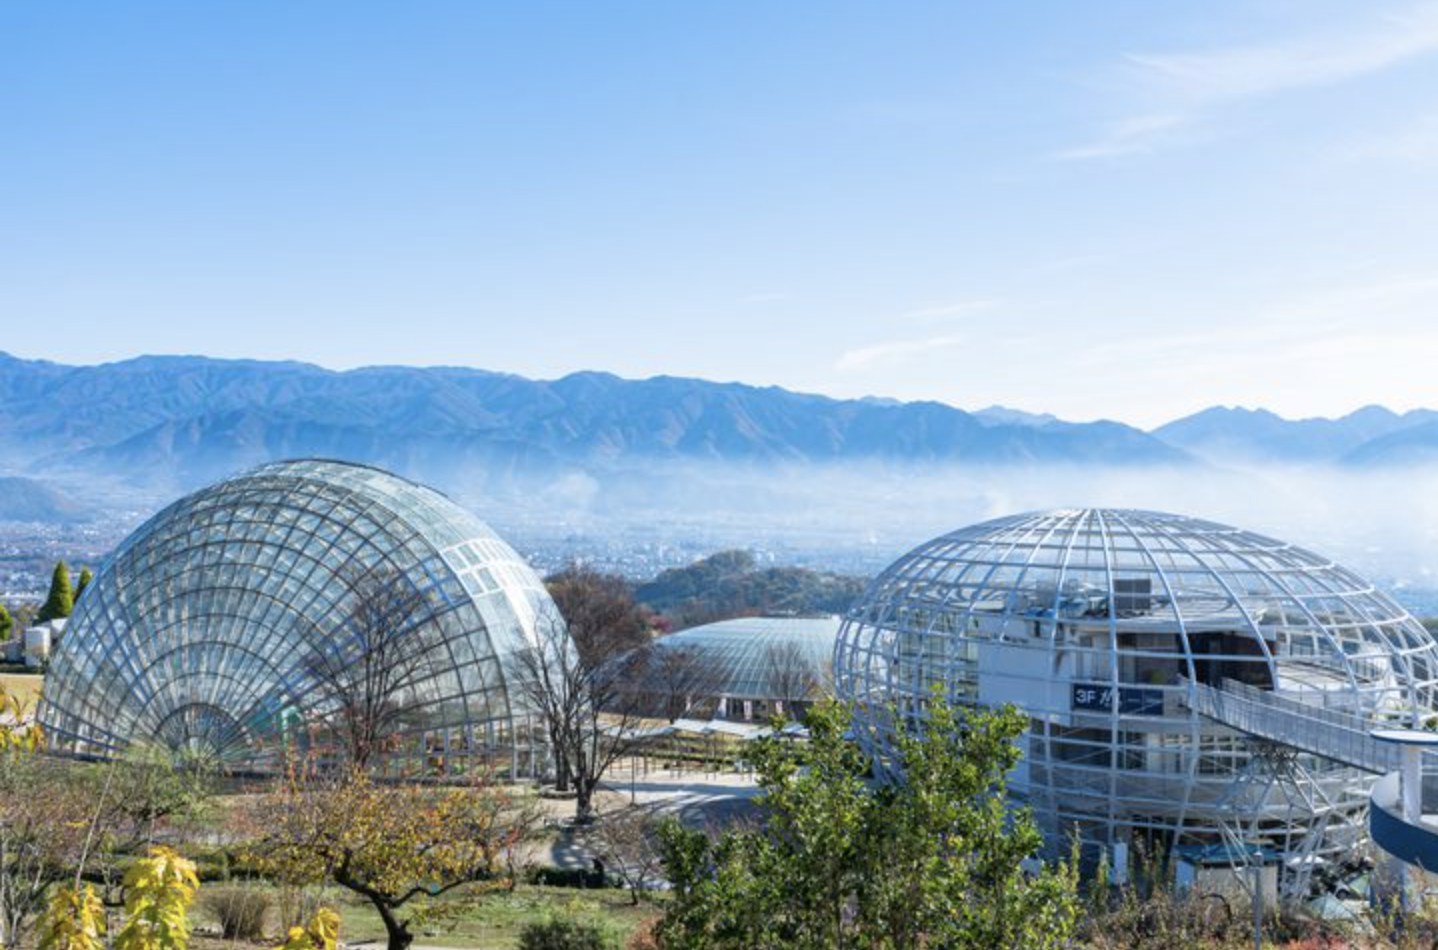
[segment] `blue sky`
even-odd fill
[[[830,393],[939,399],[972,409],[996,402],[1078,418],[1106,416],[1149,425],[1216,402],[1268,406],[1289,415],[1334,414],[1374,401],[1402,408],[1438,402],[1438,4],[1291,0],[1168,3],[440,2],[49,3],[18,0],[0,6],[0,348],[24,356],[85,363],[154,352],[302,359],[338,368],[374,363],[461,364],[549,377],[584,368],[706,376]]]

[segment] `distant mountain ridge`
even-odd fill
[[[1318,462],[1358,465],[1404,464],[1438,459],[1438,412],[1418,408],[1402,415],[1380,406],[1367,406],[1338,418],[1285,419],[1267,410],[1216,406],[1156,428],[1150,433],[1171,445],[1215,462],[1240,461],[1313,463]]]
[[[271,459],[324,455],[367,462],[440,483],[457,474],[483,473],[485,483],[565,470],[598,475],[643,472],[657,463],[804,464],[874,461],[888,464],[1185,466],[1249,461],[1370,467],[1438,462],[1438,412],[1423,409],[1401,414],[1374,405],[1336,419],[1286,420],[1268,411],[1217,406],[1146,432],[1117,422],[1071,423],[1052,416],[993,406],[972,413],[937,402],[902,402],[886,398],[838,399],[781,389],[667,376],[631,381],[605,372],[579,372],[552,381],[468,368],[378,366],[338,372],[309,364],[154,355],[94,366],[70,366],[0,354],[0,471],[54,475],[100,475],[163,489],[189,488]]]
[[[835,399],[781,389],[674,377],[627,380],[602,372],[580,372],[549,382],[475,369],[374,367],[338,372],[303,363],[150,356],[95,366],[69,366],[0,354],[0,462],[19,468],[36,462],[61,471],[93,471],[191,486],[270,459],[311,455],[351,458],[429,477],[477,465],[499,472],[537,471],[558,466],[633,466],[656,460],[744,463],[819,463],[868,459],[888,462],[999,465],[1030,462],[1089,464],[1192,464],[1193,456],[1133,427],[1114,422],[1070,423],[1016,414],[1009,418],[981,417],[941,403]]]

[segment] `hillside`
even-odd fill
[[[667,570],[635,589],[635,600],[670,618],[677,629],[739,616],[837,614],[846,612],[868,583],[862,578],[793,567],[759,568],[750,552],[733,550],[721,552],[684,567]]]
[[[23,477],[0,477],[0,521],[47,522],[72,522],[84,520],[88,513],[84,506],[52,487],[40,481]]]

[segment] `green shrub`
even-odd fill
[[[271,904],[270,896],[261,890],[235,886],[222,886],[202,889],[200,893],[201,906],[219,923],[224,939],[238,939],[257,942],[265,936],[265,919]]]
[[[603,872],[587,868],[562,868],[546,866],[530,868],[527,875],[529,884],[561,888],[596,889],[622,886]]]
[[[601,928],[594,924],[570,918],[555,917],[542,921],[532,922],[524,926],[519,935],[519,950],[615,950],[617,942]]]

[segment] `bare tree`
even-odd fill
[[[305,669],[313,679],[322,698],[320,718],[355,768],[367,770],[377,755],[386,749],[403,727],[418,684],[430,674],[428,653],[440,643],[433,600],[403,575],[391,569],[383,568],[361,575],[348,584],[345,621],[335,634],[314,645],[304,660]]]
[[[819,697],[822,685],[821,672],[809,658],[798,644],[790,642],[772,645],[766,650],[765,661],[767,669],[766,680],[767,691],[771,698],[782,703],[785,716],[795,720],[802,716],[806,704]]]
[[[661,879],[663,866],[663,851],[658,832],[661,821],[653,806],[637,806],[603,816],[589,828],[583,839],[585,844],[603,864],[605,870],[618,876],[630,891],[632,903],[638,905],[647,885]]]
[[[666,647],[661,639],[643,653],[641,676],[634,687],[641,690],[661,709],[663,714],[671,723],[692,713],[712,706],[723,686],[723,673],[692,647]]]
[[[584,628],[584,614],[577,614],[581,624],[567,625],[556,609],[547,609],[535,623],[535,640],[510,655],[509,665],[511,686],[543,717],[554,752],[558,788],[575,791],[575,821],[586,824],[594,819],[594,795],[610,766],[630,749],[638,717],[637,696],[627,685],[633,674],[633,653],[616,655],[603,647],[602,632]]]
[[[80,779],[74,764],[8,751],[0,753],[0,946],[17,947],[24,943],[34,917],[43,907],[54,884],[72,879],[92,821],[98,819],[92,785]]]

